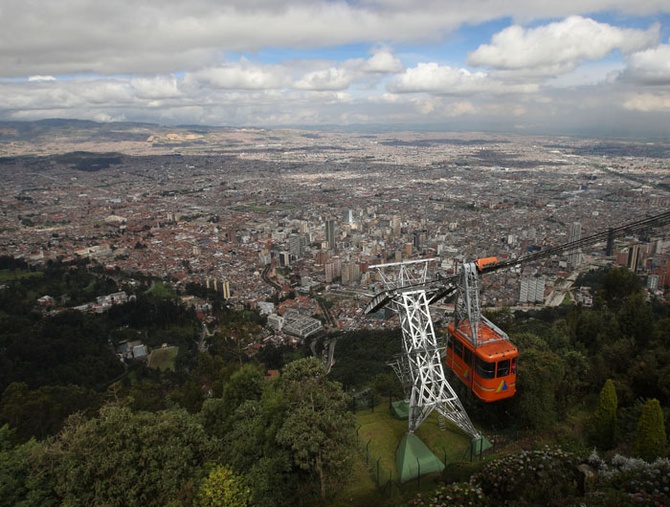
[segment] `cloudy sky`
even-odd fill
[[[149,121],[164,124],[198,124],[244,126],[382,126],[386,127],[579,133],[591,131],[670,136],[670,0],[59,0],[1,0],[0,5],[0,120],[28,120],[48,118]]]

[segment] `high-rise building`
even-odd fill
[[[545,282],[545,278],[522,278],[520,284],[520,288],[519,303],[544,303]]]
[[[333,256],[331,260],[332,260],[333,264],[333,274],[334,278],[340,278],[342,275],[342,259],[338,256]]]
[[[289,252],[294,258],[300,258],[302,255],[303,249],[306,242],[304,236],[294,234],[289,236],[288,240]]]
[[[341,277],[343,283],[347,284],[352,284],[360,280],[360,267],[357,263],[353,262],[347,262],[342,265],[342,273]]]
[[[398,236],[400,235],[401,231],[401,219],[399,215],[393,215],[391,219],[391,226],[393,235]]]
[[[420,252],[422,247],[422,243],[421,239],[422,239],[421,235],[419,231],[415,231],[413,235],[413,250],[419,252]]]
[[[329,219],[325,223],[326,228],[325,237],[326,235],[327,248],[330,250],[334,250],[336,246],[335,241],[335,220]]]
[[[569,231],[569,235],[568,242],[570,243],[581,239],[581,222],[573,222],[570,226]],[[579,266],[581,262],[582,252],[580,248],[568,251],[568,261],[572,267]]]
[[[332,283],[335,277],[334,274],[334,263],[331,261],[327,261],[324,266],[325,274],[325,282],[328,283]]]
[[[631,245],[628,249],[627,267],[633,273],[637,272],[640,255],[639,245]]]

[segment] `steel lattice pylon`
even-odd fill
[[[376,266],[386,287],[385,291],[377,296],[373,304],[378,307],[384,299],[386,305],[398,314],[401,324],[404,352],[391,364],[403,385],[405,397],[409,404],[409,433],[413,433],[434,409],[468,433],[474,441],[481,437],[470,420],[458,397],[446,379],[442,358],[442,349],[438,345],[429,308],[429,301],[425,289],[420,286],[425,283],[428,264],[432,259]],[[399,269],[392,278],[381,270],[392,266]]]

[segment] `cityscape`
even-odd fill
[[[396,326],[380,315],[364,315],[365,302],[382,286],[374,265],[430,258],[431,276],[455,273],[459,263],[492,256],[505,261],[665,211],[670,207],[670,146],[666,143],[448,132],[342,132],[288,129],[163,127],[147,124],[98,124],[74,121],[57,123],[35,122],[32,130],[15,123],[2,124],[0,252],[35,263],[87,259],[108,269],[157,276],[176,286],[197,283],[221,292],[229,305],[258,310],[274,317],[269,321],[280,335],[285,314],[299,338],[322,328],[348,330]],[[670,236],[662,227],[643,237],[619,237],[611,256],[605,257],[605,243],[487,275],[483,280],[482,303],[483,308],[556,306],[567,300],[591,304],[589,290],[570,290],[579,272],[606,265],[626,266],[642,278],[650,294],[663,299],[670,284]]]

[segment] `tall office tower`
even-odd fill
[[[224,280],[222,284],[222,289],[223,297],[224,299],[228,299],[231,297],[230,284],[228,280]]]
[[[304,237],[296,234],[292,234],[288,239],[289,253],[296,258],[300,258],[302,256],[303,246],[305,242]]]
[[[342,260],[339,256],[335,256],[331,258],[333,263],[334,269],[334,277],[337,278],[341,277],[342,273]]]
[[[413,250],[417,252],[420,252],[422,247],[422,240],[421,242],[422,237],[419,231],[415,231],[413,235]]]
[[[326,234],[327,248],[330,250],[334,250],[336,245],[335,242],[335,222],[332,218],[326,221]]]
[[[540,278],[522,278],[520,284],[520,290],[519,303],[544,303],[545,281],[544,277]]]
[[[569,231],[569,235],[568,242],[578,241],[581,237],[581,222],[573,222],[570,226]],[[572,267],[576,267],[581,263],[581,259],[582,253],[580,248],[568,251],[568,261]]]
[[[627,265],[628,269],[634,273],[637,272],[639,261],[640,256],[640,252],[639,245],[632,245],[628,247],[628,252]]]
[[[353,222],[353,210],[349,209],[342,212],[342,220],[344,224],[351,225]]]
[[[401,232],[401,219],[399,215],[393,215],[391,219],[391,225],[392,231],[395,236],[399,236]]]
[[[351,284],[357,282],[360,278],[360,267],[357,263],[353,262],[347,262],[342,265],[342,273],[341,277],[343,283],[347,284],[347,283]]]
[[[331,261],[327,261],[324,266],[325,274],[325,282],[328,283],[332,283],[335,277],[334,274],[334,263]]]

